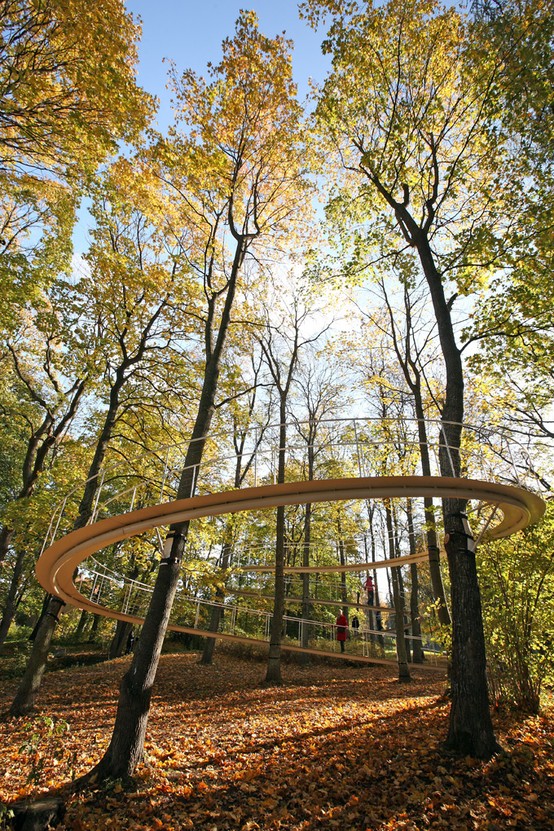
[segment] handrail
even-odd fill
[[[127,462],[109,463],[95,476],[75,485],[54,510],[43,545],[42,552],[59,537],[72,529],[76,514],[77,496],[86,485],[96,478],[98,485],[91,520],[131,510],[138,500],[142,506],[156,504],[157,495],[175,499],[177,482],[183,471],[183,457],[190,442],[184,441],[176,445],[160,447],[157,451],[148,451]],[[339,449],[351,448],[351,456],[345,460],[341,454],[340,461],[352,464],[359,474],[370,476],[396,473],[412,475],[421,471],[418,419],[406,419],[401,422],[406,431],[402,438],[405,449],[413,451],[403,460],[391,460],[383,457],[384,438],[381,434],[400,423],[394,419],[356,417],[325,420],[320,421],[322,435],[316,449],[327,451],[326,461],[332,460]],[[507,428],[477,426],[464,423],[462,427],[466,438],[460,449],[464,477],[499,483],[515,484],[536,491],[536,474],[529,472],[529,447],[525,447],[517,434]],[[260,443],[258,427],[251,428],[242,456],[255,459],[243,485],[249,486],[276,481],[276,462],[279,442],[272,441],[279,425],[268,426]],[[237,454],[211,454],[208,447],[201,467],[194,464],[197,493],[211,493],[233,487],[233,471]],[[427,419],[425,423],[428,439],[426,443],[432,463],[431,475],[442,476],[438,461],[439,451],[444,448],[451,460],[450,448],[443,443],[443,422],[438,419]],[[292,438],[309,421],[295,421],[288,425],[291,439],[287,449],[289,468],[294,467],[296,479],[303,468],[303,457],[309,446]],[[227,436],[214,436],[211,441],[228,440]],[[125,486],[119,490],[116,482],[123,477]],[[149,469],[142,475],[140,471],[146,461]],[[526,480],[522,475],[522,468],[530,473]],[[504,457],[506,443],[509,460]]]
[[[271,611],[227,601],[221,601],[182,594],[177,595],[172,612],[171,622],[175,627],[184,625],[203,634],[207,632],[206,623],[210,618],[210,611],[215,608],[221,609],[218,633],[233,636],[249,637],[253,640],[268,642],[272,616]],[[149,600],[153,587],[120,574],[91,558],[93,565],[81,569],[78,579],[81,591],[88,586],[88,592],[84,596],[91,602],[102,606],[104,613],[108,608],[117,616],[142,616]],[[325,652],[338,650],[336,635],[337,627],[336,622],[315,620],[288,614],[283,616],[284,632],[283,639],[285,643],[297,642],[297,648]],[[363,619],[358,630],[351,631],[348,648],[349,656],[360,654],[366,657],[384,657],[396,648],[396,630],[391,628],[372,629],[367,619]],[[404,635],[411,644],[419,640],[426,651],[427,660],[436,665],[439,657],[443,653],[438,644],[432,642],[432,632],[428,631],[425,636]],[[389,619],[395,617],[395,609],[387,609]],[[134,591],[135,597],[132,605],[130,600]],[[396,663],[392,656],[389,662]]]

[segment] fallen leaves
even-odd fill
[[[316,666],[301,668],[289,663],[284,670],[286,685],[274,688],[259,685],[266,666],[256,662],[248,663],[217,654],[212,667],[199,666],[196,655],[164,655],[161,660],[148,730],[145,759],[136,772],[136,790],[128,793],[120,783],[71,797],[61,831],[126,831],[184,831],[333,831],[423,831],[429,829],[492,830],[510,828],[549,830],[554,826],[554,727],[552,714],[515,721],[507,717],[497,723],[498,738],[509,751],[486,763],[445,757],[437,750],[446,733],[449,704],[441,698],[442,682],[425,677],[402,687],[386,668]],[[0,726],[6,774],[0,786],[0,800],[41,793],[87,771],[100,758],[111,736],[118,684],[128,658],[108,664],[49,674],[41,701],[43,714],[27,720],[6,719]],[[29,735],[35,737],[31,756],[19,753]],[[29,771],[40,762],[40,782],[27,782]],[[68,730],[56,732],[56,724],[68,724]],[[50,723],[49,736],[40,730]]]

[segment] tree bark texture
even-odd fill
[[[51,595],[46,613],[42,617],[33,645],[32,651],[23,677],[10,708],[10,715],[15,716],[25,715],[33,709],[41,684],[47,661],[49,649],[60,611],[64,604],[62,600]]]
[[[445,540],[452,582],[451,594],[453,615],[451,684],[452,698],[448,733],[445,748],[461,754],[486,759],[501,749],[495,739],[490,712],[486,673],[485,643],[482,625],[482,610],[477,578],[475,555],[468,547],[468,540],[463,527],[459,500],[445,500],[448,521],[449,531]]]
[[[26,552],[22,549],[18,549],[16,559],[13,568],[12,577],[6,598],[2,618],[0,622],[0,648],[4,643],[7,636],[18,605],[18,592],[21,580]]]
[[[285,523],[285,506],[278,506],[276,514],[275,578],[275,588],[273,614],[271,619],[269,654],[265,682],[278,685],[282,683],[281,666],[281,640],[285,603],[284,561]]]
[[[104,756],[86,778],[130,778],[136,766],[142,758],[147,723],[154,681],[179,577],[181,552],[184,547],[183,537],[177,535],[173,540],[170,558],[163,559],[160,565],[149,608],[140,635],[130,668],[124,676],[122,681],[114,728],[110,744]]]
[[[108,652],[108,659],[111,660],[121,656],[124,654],[129,636],[133,628],[133,624],[127,621],[117,620],[116,627]]]
[[[404,631],[404,605],[402,595],[400,588],[398,567],[391,566],[391,578],[393,594],[393,600],[395,612],[396,645],[398,665],[399,681],[404,682],[410,682],[411,678],[409,670],[405,636]],[[396,540],[393,521],[392,508],[388,500],[385,505],[386,523],[388,539],[389,555],[389,559],[394,561],[396,554]]]

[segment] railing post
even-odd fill
[[[166,479],[167,479],[168,462],[170,450],[168,447],[165,458],[161,484],[159,501],[162,502]]]
[[[257,456],[259,447],[258,436],[259,427],[256,426],[255,431],[255,444],[253,465],[254,467],[254,486],[257,487],[258,481],[258,477],[257,472],[258,468],[257,463]]]
[[[93,507],[89,521],[87,524],[92,524],[95,522],[97,514],[101,492],[103,486],[105,475],[105,469],[103,469],[101,475],[97,490]]]
[[[516,464],[515,463],[512,452],[511,444],[508,440],[508,449],[516,481],[519,487],[520,485],[521,487],[521,483],[519,475]]]
[[[358,464],[358,468],[359,476],[363,478],[363,470],[361,458],[360,453],[359,440],[357,428],[357,419],[353,419],[354,434],[355,436],[356,449]]]
[[[52,536],[52,542],[54,542],[66,507],[67,501],[67,495],[63,501],[60,510],[57,522],[54,529]]]

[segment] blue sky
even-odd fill
[[[270,37],[284,31],[295,43],[293,58],[294,71],[301,97],[307,93],[307,81],[309,77],[322,80],[329,59],[321,55],[320,44],[323,33],[315,33],[298,17],[297,0],[127,0],[126,5],[129,11],[142,19],[143,32],[140,46],[139,82],[146,90],[160,97],[159,126],[163,128],[171,121],[170,95],[165,87],[168,66],[162,62],[165,57],[174,60],[179,70],[191,68],[204,74],[208,61],[216,62],[220,59],[222,39],[232,34],[240,9],[254,10],[258,14],[260,30]]]
[[[233,35],[235,23],[241,9],[253,10],[258,14],[260,30],[269,37],[284,32],[296,43],[293,53],[293,67],[301,99],[308,93],[308,77],[322,81],[330,58],[321,55],[320,45],[324,32],[316,33],[298,18],[297,0],[126,0],[126,7],[133,15],[141,17],[143,30],[139,48],[138,82],[149,92],[158,96],[160,103],[158,113],[158,127],[163,131],[173,120],[169,92],[166,87],[168,67],[163,58],[172,59],[180,72],[189,67],[204,75],[207,62],[218,62],[221,56],[221,43],[224,38]],[[89,223],[85,200],[73,238],[76,255],[84,252],[88,246],[87,230]]]

